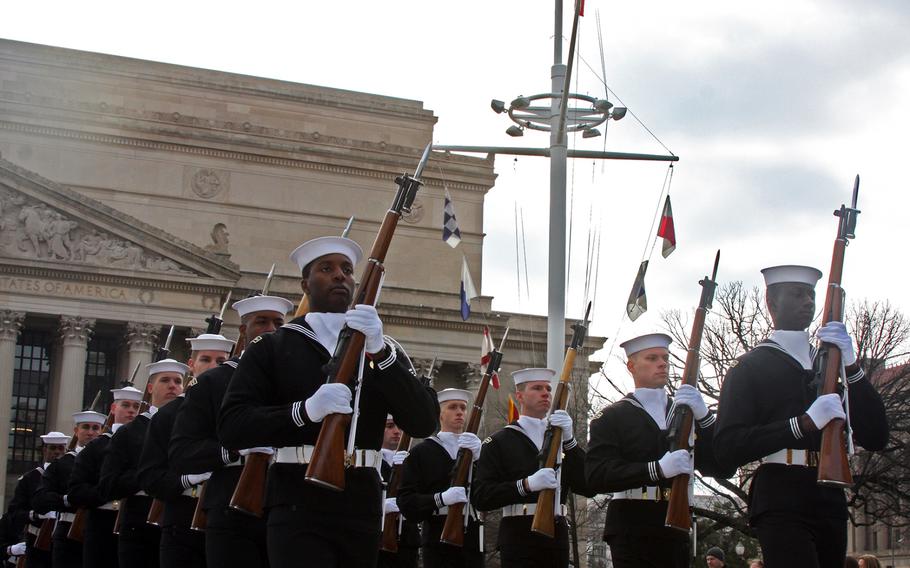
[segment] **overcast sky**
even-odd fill
[[[715,249],[723,249],[719,278],[760,285],[760,268],[776,264],[811,264],[827,273],[836,223],[831,211],[848,198],[856,172],[862,176],[858,233],[847,254],[845,284],[849,298],[889,299],[908,312],[906,247],[908,127],[910,123],[910,3],[899,0],[771,0],[750,4],[711,0],[622,3],[588,0],[581,24],[575,92],[604,96],[596,15],[600,11],[607,84],[679,158],[671,188],[678,240],[678,250],[666,260],[656,248],[646,282],[650,311],[632,324],[620,316],[648,239],[666,170],[665,164],[576,161],[568,166],[575,207],[569,316],[581,316],[590,217],[601,227],[600,266],[593,331],[614,341],[657,329],[662,309],[694,309],[699,293],[697,282],[710,268]],[[433,141],[438,144],[544,146],[548,135],[533,132],[515,141],[504,134],[509,119],[491,112],[488,101],[549,91],[549,68],[553,61],[553,4],[545,1],[368,1],[279,3],[265,2],[9,2],[0,21],[0,37],[420,100],[439,117]],[[497,183],[486,200],[483,294],[494,296],[494,309],[545,314],[548,171],[547,159],[502,157],[496,160]],[[605,144],[609,150],[666,153],[631,116],[611,124]],[[523,210],[531,297],[516,293],[515,204]],[[605,138],[584,140],[570,138],[570,148],[601,150]],[[569,36],[571,5],[567,0],[564,36]]]

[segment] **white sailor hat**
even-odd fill
[[[173,359],[164,359],[145,366],[147,367],[149,377],[157,373],[168,372],[175,372],[185,375],[190,371],[188,366]]]
[[[41,435],[40,437],[43,443],[47,445],[63,445],[67,444],[71,438],[71,436],[66,435],[61,432],[51,431],[44,435]]]
[[[534,381],[551,381],[556,374],[554,370],[546,368],[527,368],[515,371],[511,373],[516,387],[521,384]]]
[[[86,423],[95,423],[103,425],[106,421],[106,415],[93,411],[80,411],[82,412],[77,412],[72,415],[75,424]]]
[[[290,258],[302,270],[313,261],[328,254],[342,254],[351,260],[352,264],[357,265],[363,255],[361,247],[354,241],[345,237],[327,236],[310,240],[300,245],[291,253]]]
[[[290,301],[284,298],[273,296],[258,295],[238,301],[233,304],[232,308],[237,311],[241,318],[249,313],[263,311],[268,311],[286,314],[294,309],[294,304]]]
[[[802,283],[814,287],[822,275],[821,271],[813,267],[796,265],[783,265],[766,268],[761,271],[764,277],[766,286],[782,283]]]
[[[624,349],[627,357],[644,350],[654,348],[662,348],[667,349],[672,342],[672,338],[668,335],[663,333],[653,333],[635,337],[624,342],[619,346]]]
[[[387,416],[386,420],[389,421],[393,421],[394,419],[392,415],[391,414],[387,414]]]
[[[231,352],[234,346],[234,341],[228,339],[221,335],[215,334],[202,334],[194,338],[190,338],[186,340],[190,343],[192,351],[210,351]]]
[[[437,392],[437,399],[440,404],[453,400],[469,402],[472,394],[467,390],[454,388],[447,388]]]
[[[131,386],[127,386],[119,389],[111,389],[111,393],[113,394],[113,400],[116,401],[126,400],[131,401],[141,401],[143,397],[143,392]]]

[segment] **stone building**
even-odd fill
[[[70,414],[151,360],[168,326],[176,325],[172,356],[187,358],[185,339],[199,332],[230,290],[235,301],[260,288],[273,262],[278,264],[270,293],[300,300],[299,274],[287,256],[300,241],[341,231],[351,214],[356,218],[350,235],[367,251],[394,195],[396,175],[413,170],[432,135],[436,116],[415,101],[17,42],[0,39],[0,434],[10,441],[0,459],[9,483],[38,460],[38,435],[50,429],[71,430]],[[388,333],[398,338],[421,369],[437,356],[436,387],[478,387],[482,326],[489,325],[497,342],[507,325],[513,327],[505,351],[504,371],[545,363],[545,318],[491,311],[491,297],[476,298],[468,322],[460,319],[458,295],[463,254],[479,289],[482,281],[483,199],[494,183],[493,160],[434,152],[413,210],[400,223],[389,254],[380,308]],[[463,243],[454,251],[441,240],[444,188],[456,203]],[[495,392],[485,419],[488,429],[502,424],[504,391]],[[603,338],[590,338],[577,364],[581,375],[594,366],[587,357],[602,346]],[[228,312],[224,334],[236,338],[237,314]],[[577,393],[584,401],[584,378]]]

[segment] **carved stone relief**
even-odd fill
[[[430,365],[435,361],[431,358],[413,358],[412,356],[411,360],[418,375],[418,377],[429,376],[432,384],[438,376],[439,370],[444,361],[436,360],[430,375],[426,375],[430,370]]]
[[[137,350],[151,350],[157,342],[162,326],[158,324],[154,324],[137,322],[127,322],[127,341],[130,351]]]
[[[47,205],[6,188],[0,188],[0,255],[11,257],[67,262],[115,268],[175,274],[193,274],[172,260],[149,252],[137,244],[101,231],[82,220],[74,218]]]
[[[425,211],[424,205],[421,199],[415,198],[409,211],[402,214],[402,219],[409,224],[417,224],[423,219]]]
[[[0,310],[0,340],[7,340],[16,341],[23,325],[25,316],[25,312],[18,312],[10,310]]]
[[[206,168],[202,168],[193,173],[190,182],[190,186],[194,193],[198,196],[205,199],[211,199],[215,197],[224,190],[228,173]]]
[[[466,389],[475,392],[479,389],[480,383],[483,376],[480,363],[466,363],[461,373],[461,376],[464,381]]]
[[[230,253],[228,249],[230,235],[225,224],[223,223],[216,223],[213,227],[210,235],[213,242],[205,246],[205,249],[216,254],[230,256]]]
[[[59,330],[60,336],[64,344],[75,344],[86,345],[92,334],[95,323],[94,319],[77,316],[61,316],[59,326]]]

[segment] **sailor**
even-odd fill
[[[349,310],[354,290],[354,268],[363,253],[353,240],[340,237],[322,237],[300,245],[290,256],[301,270],[303,291],[309,296],[311,311],[270,334],[261,335],[248,346],[231,381],[219,417],[219,437],[228,450],[257,447],[277,447],[276,462],[269,471],[265,505],[268,509],[268,555],[272,568],[300,566],[302,552],[310,566],[375,567],[378,553],[382,507],[380,475],[381,447],[386,416],[391,413],[402,428],[414,437],[426,437],[434,431],[439,409],[434,392],[420,383],[405,354],[393,339],[383,336],[383,325],[374,306],[358,305]],[[334,353],[339,333],[345,325],[365,335],[365,360],[354,444],[356,449],[345,472],[345,491],[336,491],[305,481],[306,469],[323,420],[327,415],[352,413],[352,390],[342,383],[326,383],[325,365]]]
[[[74,466],[76,455],[83,450],[88,443],[100,435],[106,416],[97,412],[87,410],[73,414],[75,443],[75,447],[47,466],[34,497],[34,508],[37,513],[41,514],[53,511],[58,515],[54,529],[51,555],[54,568],[78,568],[82,566],[82,543],[68,539],[67,535],[75,513],[75,507],[69,502],[68,495],[69,479]]]
[[[217,437],[217,418],[228,385],[240,360],[238,355],[218,366],[198,376],[192,389],[188,390],[176,418],[170,444],[169,459],[172,468],[177,474],[186,475],[213,472],[206,482],[202,507],[206,511],[207,521],[204,533],[206,558],[209,565],[223,567],[264,568],[268,566],[265,519],[231,509],[229,505],[242,470],[243,460],[251,453],[274,454],[272,447],[229,451],[222,446]],[[265,333],[271,333],[283,325],[286,314],[295,306],[289,301],[277,296],[259,295],[235,302],[233,306],[241,319],[240,333],[249,343]]]
[[[15,535],[24,534],[26,547],[26,564],[32,568],[51,568],[51,557],[49,551],[35,549],[34,544],[44,518],[55,518],[55,513],[39,514],[34,511],[34,496],[40,485],[44,472],[50,464],[64,454],[71,437],[59,432],[51,432],[41,436],[42,445],[42,464],[27,472],[18,479],[13,496],[9,503],[6,515],[9,521],[11,533]]]
[[[812,267],[787,265],[763,269],[767,305],[774,327],[769,338],[741,357],[727,373],[721,390],[717,429],[714,445],[718,461],[732,468],[756,461],[760,463],[752,481],[749,505],[750,522],[758,535],[764,559],[769,566],[827,567],[844,565],[847,542],[847,508],[843,489],[818,485],[816,465],[822,430],[830,420],[846,418],[840,394],[818,395],[816,347],[810,343],[808,328],[815,314],[815,286],[822,272]],[[888,427],[882,400],[865,376],[855,354],[852,339],[841,322],[831,322],[818,329],[817,339],[840,349],[848,385],[849,419],[855,440],[868,451],[882,450],[888,441]]]
[[[112,436],[120,427],[131,422],[138,414],[143,392],[129,385],[119,389],[112,389],[113,399],[110,409],[111,428],[92,440],[76,457],[68,488],[68,499],[71,505],[78,509],[87,509],[83,534],[83,566],[95,568],[118,568],[117,541],[113,529],[120,502],[104,499],[99,488],[100,474],[103,461]]]
[[[400,515],[399,520],[395,527],[397,538],[397,550],[394,552],[380,549],[377,567],[382,568],[416,568],[418,561],[418,550],[420,546],[420,537],[418,524]],[[392,416],[388,414],[384,433],[383,444],[381,450],[383,460],[380,473],[384,484],[387,488],[394,468],[403,469],[403,463],[409,452],[405,450],[397,451],[402,435],[402,431],[394,421]],[[400,512],[397,502],[397,498],[386,495],[384,511],[385,515]],[[385,517],[386,523],[390,517]],[[383,526],[384,532],[387,527]]]
[[[150,420],[138,466],[138,485],[150,496],[163,502],[164,508],[161,520],[160,562],[161,568],[204,568],[206,564],[204,533],[190,529],[201,483],[208,479],[210,472],[182,475],[172,468],[168,458],[169,446],[175,420],[184,400],[185,392],[177,396],[174,401],[158,411]],[[218,334],[203,334],[187,340],[191,346],[191,352],[187,367],[194,378],[188,382],[185,391],[192,388],[197,377],[227,360],[234,347],[234,342]]]
[[[627,358],[627,366],[636,390],[606,408],[591,422],[589,447],[585,467],[589,488],[599,493],[613,493],[606,514],[603,538],[609,544],[614,565],[619,568],[637,566],[685,567],[689,565],[689,534],[664,526],[672,477],[682,474],[692,475],[696,467],[703,475],[719,475],[711,446],[716,418],[708,409],[697,389],[688,385],[680,385],[672,399],[667,393],[670,336],[662,333],[654,333],[633,338],[621,344]],[[670,453],[667,420],[673,404],[687,406],[692,409],[695,426],[694,464],[689,451],[682,449]]]
[[[475,433],[464,433],[467,409],[472,395],[466,390],[451,388],[438,392],[440,408],[438,433],[415,446],[405,460],[402,481],[399,491],[397,502],[401,512],[406,519],[422,522],[421,542],[425,567],[484,567],[481,526],[468,503],[468,495],[464,487],[451,487],[451,478],[458,451],[463,448],[471,452],[473,463],[480,457],[481,442]],[[439,542],[447,518],[448,506],[457,503],[466,503],[465,517],[468,521],[463,546],[459,547]]]
[[[130,423],[120,428],[112,437],[102,466],[100,488],[105,500],[120,500],[119,522],[118,557],[120,567],[159,568],[159,551],[160,529],[146,522],[152,500],[139,486],[137,469],[149,423],[154,414],[177,398],[183,391],[184,378],[189,369],[186,365],[172,359],[164,359],[146,366],[149,376],[145,395],[150,402],[150,407]]]
[[[498,541],[503,567],[567,567],[569,560],[568,526],[565,516],[565,503],[570,491],[587,496],[594,496],[588,490],[584,477],[585,452],[578,444],[574,436],[573,421],[565,410],[557,410],[548,417],[551,404],[551,390],[555,373],[552,369],[530,368],[512,372],[516,388],[516,396],[520,411],[519,418],[484,441],[471,492],[471,502],[478,510],[487,511],[501,508],[503,517],[500,526]],[[556,489],[560,506],[555,509],[555,538],[530,532],[539,492],[543,489]],[[548,425],[561,428],[563,457],[558,471],[551,468],[541,468],[539,456]]]

